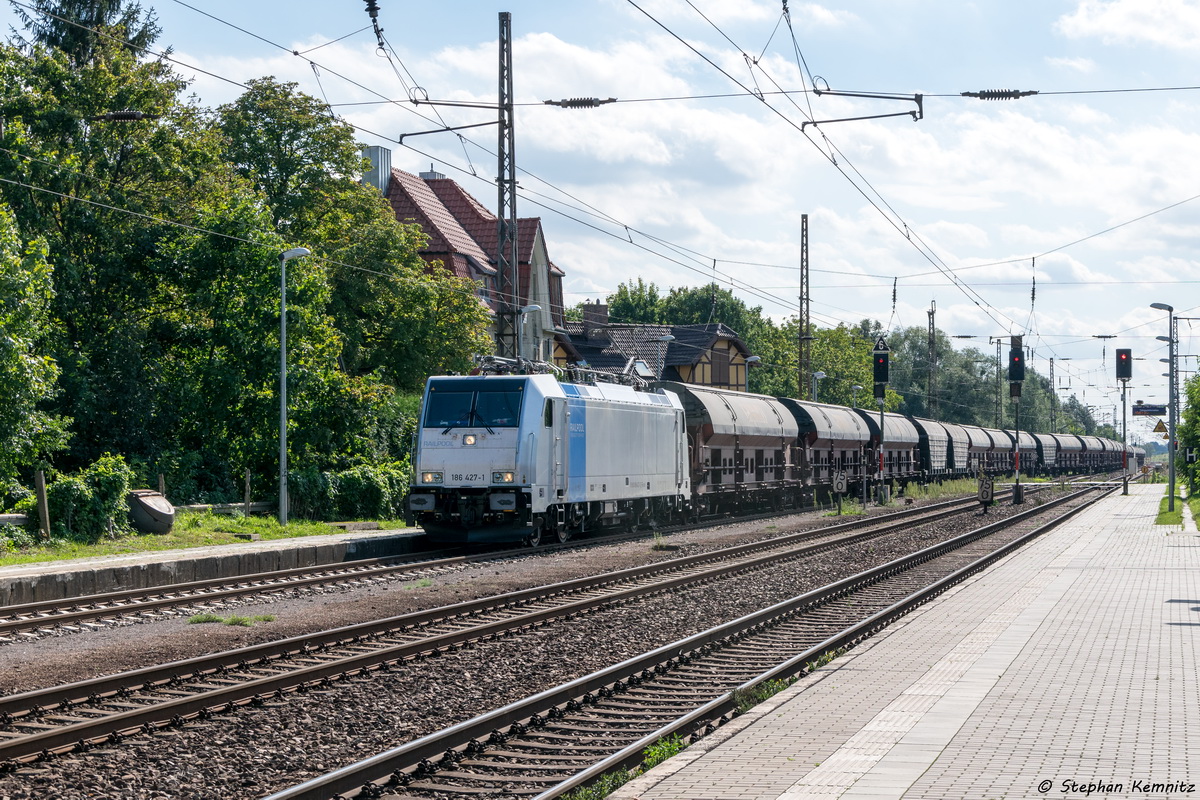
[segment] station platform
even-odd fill
[[[1187,511],[1183,528],[1154,525],[1163,485],[1130,485],[1128,497],[1118,492],[943,595],[614,793],[610,800],[797,800],[996,799],[1056,797],[1153,798],[1200,797],[1200,676],[1196,667],[1200,630],[1200,537]]]
[[[92,558],[41,562],[0,567],[0,606],[50,601],[125,589],[136,589],[224,577],[251,575],[264,572],[363,559],[389,557],[413,552],[421,545],[422,531],[416,528],[393,530],[354,530],[335,534],[242,542],[182,549],[110,555]]]

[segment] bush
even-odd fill
[[[292,515],[298,518],[329,521],[336,519],[395,519],[403,515],[402,501],[409,487],[410,468],[407,462],[373,466],[360,466],[340,472],[324,472],[311,468],[289,473],[289,504]]]
[[[61,476],[47,487],[47,496],[53,536],[91,543],[110,533],[114,534],[131,532],[127,502],[127,497],[132,485],[133,471],[121,456],[105,455],[90,466],[76,474]]]
[[[34,547],[38,542],[35,534],[25,528],[5,523],[0,523],[0,551],[11,552]]]
[[[289,472],[289,512],[292,517],[311,520],[329,520],[334,517],[335,503],[331,473],[321,471],[312,466],[295,472]]]

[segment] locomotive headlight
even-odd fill
[[[514,483],[514,473],[510,471],[502,472],[497,471],[493,473],[492,480],[493,483]]]
[[[474,446],[477,442],[477,438],[475,434],[467,434],[463,436],[462,442],[464,446]]]
[[[423,472],[421,475],[421,482],[425,484],[435,484],[443,482],[443,472]]]

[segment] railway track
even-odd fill
[[[649,745],[669,737],[698,738],[739,713],[739,706],[761,688],[801,675],[824,655],[841,651],[1090,505],[1098,496],[1029,531],[1028,522],[1046,507],[1016,515],[674,643],[272,795],[266,800],[320,800],[361,797],[446,798],[528,797],[549,800],[596,781],[607,772],[636,765]],[[780,653],[796,654],[780,662]]]
[[[352,588],[401,579],[416,579],[437,575],[479,562],[525,557],[530,554],[644,538],[645,533],[616,535],[542,547],[534,551],[524,548],[465,553],[461,549],[436,552],[416,557],[377,558],[166,585],[0,607],[0,645],[17,641],[103,628],[113,624],[154,621],[175,616],[221,610],[238,601],[328,587]],[[969,506],[975,501],[966,499],[925,508]],[[688,528],[726,524],[731,520],[723,519]],[[744,517],[739,521],[752,521],[755,517]]]
[[[473,641],[494,639],[637,598],[711,581],[884,535],[895,530],[963,512],[974,504],[953,503],[934,509],[920,509],[783,536],[770,540],[392,618],[56,687],[0,698],[0,758],[11,767],[23,762],[119,740],[127,736],[159,730],[248,705],[257,705],[418,658],[442,653]]]

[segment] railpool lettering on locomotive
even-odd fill
[[[414,476],[405,514],[438,542],[566,541],[573,535],[602,529],[631,528],[718,515],[805,507],[830,496],[835,475],[845,474],[849,496],[857,496],[867,483],[887,483],[896,495],[910,483],[1010,473],[1017,453],[1023,474],[1063,474],[1140,469],[1145,451],[1100,437],[1014,432],[884,413],[881,437],[879,412],[670,382],[656,382],[640,388],[617,384],[573,385],[548,374],[431,377],[426,384],[414,457]]]

